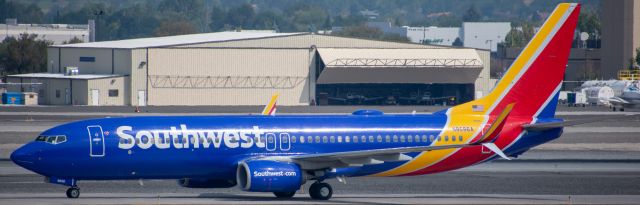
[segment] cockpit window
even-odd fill
[[[48,137],[44,136],[40,135],[42,136],[38,136],[35,141],[46,141],[46,138]]]
[[[38,136],[35,141],[40,141],[45,142],[51,144],[58,144],[63,143],[67,141],[66,136],[62,136],[62,135],[60,136]]]

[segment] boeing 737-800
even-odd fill
[[[47,182],[68,186],[67,195],[70,199],[79,197],[78,181],[95,180],[176,179],[181,186],[193,188],[227,188],[237,186],[247,192],[271,192],[281,198],[291,198],[307,181],[313,181],[309,189],[310,198],[324,200],[331,198],[333,191],[326,179],[365,176],[387,177],[431,174],[463,168],[500,157],[506,158],[518,156],[531,148],[559,137],[565,125],[562,120],[554,118],[558,94],[565,71],[580,9],[578,4],[564,3],[558,5],[492,91],[485,97],[431,114],[387,114],[374,110],[358,110],[349,115],[272,115],[275,111],[275,97],[268,105],[262,115],[234,116],[150,116],[92,119],[68,123],[44,131],[36,140],[25,145],[12,153],[11,158],[15,163],[45,177]]]

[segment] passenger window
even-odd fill
[[[420,142],[420,136],[419,135],[415,135],[415,142]]]
[[[449,139],[449,138],[446,134],[444,140],[446,143]]]
[[[345,136],[344,140],[345,138],[345,143],[349,143],[350,141],[350,137],[349,136]]]
[[[361,141],[362,143],[366,143],[366,136],[362,135],[361,137]]]
[[[308,136],[307,138],[307,142],[309,143],[313,143],[313,141],[312,136]]]
[[[397,135],[393,135],[393,141],[394,143],[398,142],[398,136]]]
[[[373,143],[374,141],[374,136],[370,135],[369,138],[368,138],[370,143]]]
[[[305,139],[304,136],[300,136],[300,143],[305,143]]]
[[[320,143],[320,136],[315,136],[315,143]]]
[[[382,142],[382,137],[383,136],[379,135],[377,137],[377,142],[380,143]]]
[[[385,137],[385,142],[389,143],[390,141],[390,137],[391,136],[387,135]]]
[[[442,136],[437,136],[437,140],[436,138],[437,141],[442,141]]]
[[[322,142],[325,143],[329,142],[328,141],[328,137],[327,136],[323,136],[322,138]]]
[[[340,143],[342,143],[342,136],[338,136],[337,138],[337,142]]]
[[[296,136],[292,136],[291,139],[291,143],[296,143],[297,141],[297,137]]]
[[[434,135],[430,135],[429,138],[430,138],[429,141],[433,142],[435,139]]]
[[[407,141],[409,142],[413,142],[413,136],[412,135],[408,135],[407,137]]]
[[[330,139],[330,143],[335,143],[335,139],[336,141],[335,136],[331,136]]]
[[[401,135],[400,138],[400,142],[403,142],[404,144],[405,140],[405,135]]]
[[[426,135],[422,135],[422,142],[427,142],[427,136]]]
[[[455,136],[451,136],[451,140],[454,141],[456,141],[456,137]]]
[[[463,136],[459,136],[459,141],[463,141]]]
[[[354,143],[358,143],[359,141],[358,137],[357,136],[353,136],[353,141]]]

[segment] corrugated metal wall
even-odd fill
[[[491,83],[490,76],[490,69],[491,65],[490,60],[490,51],[488,50],[476,50],[480,58],[483,62],[483,68],[475,82],[475,84],[476,98],[480,97],[477,92],[482,92],[481,96],[486,96],[493,88],[494,84]]]
[[[149,62],[148,105],[262,105],[266,103],[272,94],[276,92],[280,92],[279,105],[308,105],[310,98],[309,82],[310,54],[309,49],[249,49],[227,48],[154,48],[149,50]]]
[[[88,105],[93,105],[92,100],[92,90],[97,89],[99,92],[99,105],[121,105],[128,104],[125,94],[126,91],[125,86],[128,77],[116,77],[114,78],[108,78],[96,79],[88,80],[86,89],[88,97]],[[109,90],[118,90],[118,96],[109,96]]]

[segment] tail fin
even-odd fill
[[[508,104],[516,103],[510,115],[512,116],[551,117],[555,114],[555,101],[563,80],[581,5],[574,3],[562,3],[557,6],[540,29],[516,59],[491,93],[484,97],[455,107],[450,111],[470,114],[498,115]]]
[[[279,94],[280,93],[276,93],[274,94],[273,94],[270,100],[265,106],[261,114],[263,115],[267,115],[267,116],[271,115],[271,116],[275,115],[277,108],[277,101]]]

